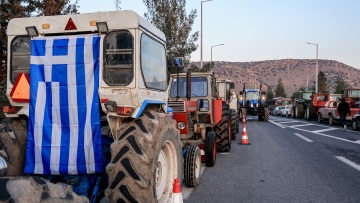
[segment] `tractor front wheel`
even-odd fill
[[[201,159],[200,148],[196,145],[192,145],[188,147],[187,146],[187,150],[184,161],[184,181],[186,186],[189,187],[194,188],[199,184],[201,168]]]
[[[141,117],[121,126],[118,131],[114,141],[111,145],[111,162],[107,165],[106,169],[109,179],[109,185],[105,192],[105,196],[112,202],[166,202],[171,196],[174,178],[182,179],[183,167],[182,148],[179,133],[175,126],[175,123],[168,115],[154,111],[147,111]]]
[[[223,104],[222,109],[222,118],[220,122],[215,125],[215,127],[214,127],[217,138],[216,140],[217,144],[217,151],[228,152],[230,151],[231,147],[231,135],[230,130],[231,132],[230,124],[229,115],[230,117],[229,106],[225,104]]]

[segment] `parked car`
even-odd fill
[[[351,126],[352,124],[352,129],[356,131],[359,131],[360,129],[360,111],[357,111],[353,117],[352,116]],[[355,107],[358,108],[360,107],[360,101],[359,101],[355,103]]]
[[[277,116],[281,116],[281,110],[285,107],[281,106],[276,106],[274,110],[273,111],[273,115]]]
[[[286,106],[285,108],[281,109],[281,116],[291,117],[292,107],[293,106]]]

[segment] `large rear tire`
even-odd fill
[[[222,117],[221,121],[217,124],[216,124],[214,128],[217,138],[216,136],[217,147],[217,151],[225,152],[229,152],[231,148],[231,133],[230,135],[231,128],[229,128],[230,124],[229,115],[230,117],[229,106],[225,104],[223,104],[222,109]]]
[[[200,148],[196,145],[192,145],[187,148],[187,150],[184,161],[184,181],[186,186],[189,187],[194,188],[198,186],[196,185],[199,185],[200,176],[201,168],[201,159]]]
[[[304,117],[304,113],[305,113],[303,105],[299,104],[296,104],[296,111],[295,109],[296,113],[296,118],[300,119]]]
[[[211,130],[211,131],[208,132],[206,137],[205,152],[205,162],[207,167],[212,167],[215,165],[216,159],[216,154],[217,150],[216,143],[216,136],[215,132]]]
[[[12,176],[18,176],[23,175],[23,171],[24,167],[26,151],[27,135],[27,123],[26,119],[14,118],[5,118],[0,126],[0,155],[7,163],[8,168],[7,175]]]
[[[174,178],[178,178],[182,181],[183,165],[182,150],[179,132],[175,126],[175,122],[166,114],[153,111],[148,111],[142,116],[127,124],[122,125],[118,131],[114,141],[111,145],[111,162],[107,165],[106,169],[109,179],[109,185],[105,192],[105,196],[112,202],[164,202],[171,198]]]
[[[269,119],[270,112],[268,108],[269,107],[265,107],[263,108],[264,110],[264,114],[263,121],[268,121]]]
[[[235,110],[233,109],[231,109],[231,139],[234,140],[236,139],[236,136],[238,128],[238,121]]]

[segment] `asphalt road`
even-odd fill
[[[199,187],[192,189],[183,187],[183,198],[186,203],[197,203],[204,202],[209,203],[230,202],[320,202],[360,202],[360,132],[345,130],[338,126],[331,126],[310,121],[288,118],[276,117],[272,116],[269,122],[259,122],[256,117],[248,117],[246,127],[251,145],[238,145],[243,127],[240,123],[240,131],[237,136],[236,140],[232,141],[232,147],[230,153],[218,153],[215,167],[203,167],[204,171],[201,177]]]

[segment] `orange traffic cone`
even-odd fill
[[[183,203],[183,200],[181,192],[181,187],[180,183],[179,178],[175,178],[174,181],[173,192],[172,197],[172,201],[170,202],[175,203]]]
[[[245,117],[247,116],[243,115],[242,118],[242,123],[245,124],[246,122],[246,118]]]
[[[243,129],[241,141],[239,144],[242,145],[250,145],[248,138],[247,132],[246,129],[246,123],[243,124]]]

